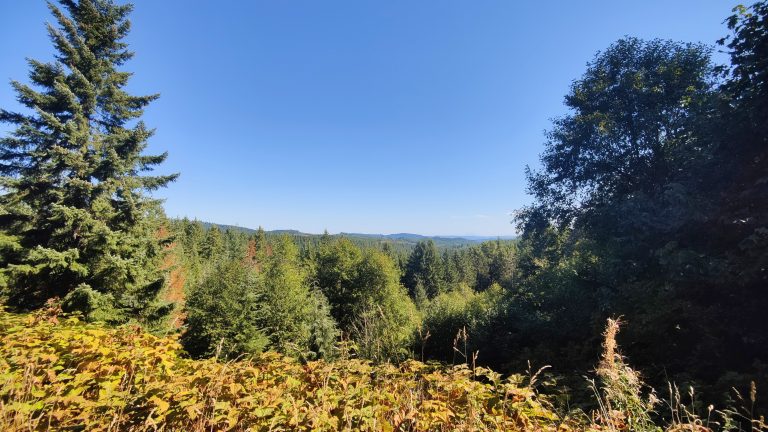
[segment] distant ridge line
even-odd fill
[[[516,236],[474,236],[440,235],[432,236],[410,233],[376,234],[339,232],[338,234],[328,234],[333,237],[346,237],[351,239],[370,240],[378,240],[409,244],[414,245],[420,241],[427,240],[431,240],[435,242],[437,246],[444,247],[454,247],[467,246],[481,243],[485,241],[500,240],[507,241],[516,239]],[[203,225],[206,229],[215,226],[223,230],[228,230],[243,232],[249,234],[257,233],[257,229],[225,224],[201,221],[196,221]],[[324,234],[319,234],[307,233],[292,229],[279,229],[277,230],[265,230],[265,234],[270,235],[274,235],[287,234],[292,236],[313,238],[322,236]]]

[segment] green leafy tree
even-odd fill
[[[314,278],[317,285],[329,300],[333,316],[343,331],[347,332],[355,318],[356,307],[363,300],[365,287],[358,284],[358,266],[362,259],[362,253],[359,248],[346,238],[341,238],[333,241],[329,237],[322,241],[317,252]]]
[[[510,242],[504,242],[500,240],[487,241],[477,246],[467,250],[472,262],[472,267],[475,273],[474,279],[475,283],[475,289],[479,291],[485,290],[493,284],[497,283],[507,287],[511,286],[515,263],[514,245]]]
[[[737,159],[753,169],[756,164],[760,167],[759,162],[750,159],[750,152],[763,152],[768,138],[768,89],[765,85],[768,80],[768,53],[765,48],[768,44],[768,1],[755,2],[751,7],[738,6],[734,9],[736,13],[727,19],[728,28],[733,31],[731,36],[722,39],[718,42],[727,48],[731,58],[731,67],[726,71],[728,79],[723,88],[732,104],[728,113],[739,119],[729,118],[736,123],[730,128],[730,133],[740,133],[746,142],[732,142],[727,150],[736,151],[738,155]]]
[[[697,119],[696,114],[707,109],[713,95],[714,69],[710,59],[710,47],[659,40],[645,41],[633,38],[618,40],[589,64],[584,76],[574,82],[565,102],[571,113],[555,121],[541,158],[542,170],[528,172],[529,189],[539,204],[524,215],[524,222],[528,214],[539,212],[547,219],[566,225],[580,215],[611,201],[632,195],[655,193],[669,176],[677,172],[677,149],[690,143],[692,122]]]
[[[136,316],[150,321],[170,309],[155,302],[163,282],[157,266],[162,240],[157,237],[162,211],[158,201],[146,194],[164,186],[177,177],[141,175],[165,161],[166,155],[145,155],[144,151],[153,131],[139,121],[144,109],[158,95],[134,96],[124,90],[132,74],[120,69],[133,56],[124,40],[129,31],[131,5],[117,5],[108,0],[61,1],[62,8],[48,5],[59,26],[48,25],[48,31],[57,53],[52,63],[29,60],[31,86],[12,80],[18,101],[30,111],[23,113],[0,110],[0,121],[15,126],[15,130],[0,140],[0,247],[12,253],[3,253],[1,273],[9,303],[22,308],[35,308],[51,296],[65,297],[65,305],[89,313],[108,304],[110,320],[119,321]]]
[[[322,292],[326,294],[334,317],[345,335],[351,337],[357,346],[359,354],[366,358],[381,361],[401,359],[407,356],[419,318],[413,303],[399,282],[400,274],[398,268],[391,258],[383,252],[371,248],[362,250],[346,238],[342,238],[335,240],[327,239],[322,242],[316,256],[314,281]]]
[[[399,272],[393,261],[384,252],[368,249],[363,252],[363,256],[358,266],[355,284],[361,292],[360,300],[353,307],[355,320],[350,331],[361,356],[376,361],[397,361],[411,357],[411,348],[416,331],[420,323],[420,318],[413,302],[399,282]]]
[[[694,293],[689,284],[691,269],[690,248],[678,248],[671,242],[687,226],[696,226],[703,209],[692,196],[700,185],[690,175],[710,150],[701,133],[717,101],[715,69],[710,60],[710,47],[657,40],[649,41],[627,38],[614,43],[591,62],[583,76],[575,81],[564,101],[572,112],[555,121],[542,156],[542,169],[528,172],[529,189],[536,201],[517,216],[522,232],[520,265],[521,286],[511,292],[518,300],[511,306],[507,324],[516,343],[560,359],[562,367],[586,366],[595,353],[581,349],[590,336],[599,334],[599,325],[606,316],[624,314],[629,321],[651,321],[655,325],[639,326],[626,334],[635,340],[636,360],[648,363],[663,361],[675,370],[694,350],[694,341],[706,332],[706,320],[699,309],[680,309],[681,299]],[[540,349],[542,340],[548,341],[549,349]],[[558,349],[568,349],[563,356]]]
[[[509,340],[503,336],[507,330],[504,325],[503,314],[506,310],[506,297],[501,287],[495,283],[482,292],[476,292],[464,283],[449,292],[442,293],[431,300],[424,306],[423,333],[429,331],[430,338],[416,342],[426,359],[433,359],[460,364],[472,360],[462,356],[476,353],[478,362],[500,366],[508,357],[504,344]],[[456,340],[461,331],[461,341]]]
[[[522,211],[517,219],[523,231],[518,264],[519,286],[512,290],[509,312],[505,318],[513,343],[543,358],[557,358],[560,367],[586,367],[596,354],[580,347],[593,345],[589,335],[599,334],[599,323],[610,315],[623,315],[629,324],[623,336],[633,342],[625,348],[634,361],[658,376],[701,380],[698,389],[724,394],[731,385],[765,378],[758,365],[767,359],[764,312],[768,305],[765,288],[768,241],[768,155],[766,151],[766,43],[768,32],[768,6],[761,1],[748,8],[738,7],[727,21],[734,34],[721,42],[730,50],[732,66],[723,68],[712,67],[709,47],[661,41],[621,40],[596,57],[565,99],[571,113],[555,122],[542,157],[542,170],[529,172],[529,188],[536,202]],[[726,378],[712,371],[731,370]]]

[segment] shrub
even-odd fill
[[[172,337],[158,338],[130,325],[112,329],[70,318],[18,315],[0,312],[0,336],[4,342],[0,347],[0,430],[72,430],[191,431],[301,430],[438,431],[458,430],[567,431],[579,425],[569,425],[551,411],[545,398],[539,396],[530,388],[517,384],[517,379],[503,380],[489,371],[478,369],[476,373],[487,375],[486,383],[473,379],[473,373],[465,367],[445,368],[409,360],[397,366],[389,364],[376,366],[361,360],[311,361],[303,364],[291,358],[270,352],[240,362],[220,362],[213,359],[195,360],[184,358],[181,348]]]
[[[428,340],[423,341],[425,355],[430,358],[446,361],[466,360],[465,356],[476,352],[485,361],[494,357],[494,353],[479,353],[480,348],[485,347],[497,346],[501,341],[498,325],[503,312],[506,298],[503,290],[498,284],[494,283],[487,290],[477,293],[465,284],[460,284],[451,291],[439,295],[427,303],[424,309],[423,329],[431,334]],[[462,351],[460,356],[454,349],[454,341],[459,331],[465,332],[464,336],[467,344],[467,353]]]

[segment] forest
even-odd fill
[[[107,0],[63,0],[49,6],[55,24],[47,24],[56,59],[50,63],[29,59],[29,80],[10,82],[24,113],[0,109],[0,121],[13,129],[0,140],[0,330],[0,426],[4,430],[565,430],[652,431],[767,430],[768,348],[768,1],[735,7],[715,45],[623,37],[594,55],[563,99],[568,113],[551,121],[538,167],[525,171],[531,203],[513,214],[519,237],[478,242],[423,237],[414,241],[340,234],[304,235],[297,232],[266,232],[166,216],[154,193],[179,176],[152,174],[168,155],[145,153],[154,131],[140,119],[157,95],[132,95],[127,91],[131,5]],[[728,64],[715,63],[715,51],[727,53]]]

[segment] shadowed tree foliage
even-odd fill
[[[157,292],[164,284],[157,265],[163,239],[157,235],[162,211],[159,201],[149,197],[146,193],[162,187],[177,177],[141,175],[165,161],[166,155],[145,155],[144,151],[153,131],[139,121],[144,109],[158,95],[134,96],[124,90],[131,74],[120,69],[133,55],[123,40],[129,32],[131,5],[117,5],[108,0],[60,1],[62,8],[48,4],[58,26],[48,25],[48,31],[56,51],[55,60],[49,63],[29,59],[31,85],[11,81],[19,102],[29,110],[25,113],[0,110],[0,121],[15,126],[15,130],[0,140],[0,243],[5,252],[2,256],[2,282],[10,304],[26,309],[36,307],[51,296],[65,297],[65,306],[91,314],[108,306],[113,310],[99,317],[117,321],[136,316],[151,320],[169,309],[155,302]]]
[[[698,156],[702,141],[697,134],[702,120],[710,114],[715,96],[715,72],[709,58],[710,49],[704,46],[656,40],[646,41],[630,38],[616,42],[591,62],[582,78],[575,81],[565,101],[572,113],[555,121],[541,158],[542,169],[528,172],[529,190],[537,200],[517,217],[523,233],[522,249],[531,255],[521,257],[520,266],[527,284],[520,298],[534,300],[526,306],[537,312],[543,338],[565,349],[598,333],[605,314],[627,314],[628,319],[652,319],[656,326],[645,326],[636,341],[668,353],[655,339],[665,333],[689,342],[694,323],[685,323],[685,331],[668,332],[687,319],[670,299],[675,288],[669,285],[662,259],[673,235],[696,213],[685,207],[688,187],[681,176]],[[681,357],[689,355],[687,344],[673,342]],[[573,355],[560,358],[579,358]]]
[[[707,110],[713,94],[714,70],[709,57],[711,49],[703,45],[685,44],[662,40],[646,41],[627,37],[615,43],[591,62],[582,78],[574,82],[564,102],[572,113],[556,120],[548,135],[545,150],[541,157],[542,169],[537,171],[528,170],[529,190],[537,198],[537,205],[528,212],[539,212],[547,219],[564,226],[583,214],[613,201],[640,193],[655,194],[677,170],[681,157],[680,150],[694,145],[693,124],[697,119],[696,114]]]
[[[578,348],[597,335],[600,323],[610,315],[623,315],[628,323],[624,337],[627,354],[658,383],[671,379],[698,382],[697,388],[725,395],[731,386],[764,381],[768,356],[764,312],[768,307],[768,265],[768,155],[766,151],[766,83],[768,8],[763,1],[749,8],[739,7],[727,22],[734,34],[720,42],[730,50],[732,66],[716,68],[710,61],[710,47],[664,41],[620,40],[595,58],[582,78],[576,81],[565,101],[572,113],[555,121],[548,137],[540,171],[528,171],[529,189],[536,200],[516,218],[523,233],[519,246],[518,281],[506,320],[514,346],[524,347],[522,354],[546,362],[556,357],[560,367],[588,368],[597,353]]]

